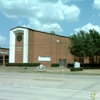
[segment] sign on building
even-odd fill
[[[38,61],[51,61],[51,57],[47,56],[39,56],[38,59]]]

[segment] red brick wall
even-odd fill
[[[29,31],[28,44],[28,56],[29,54],[28,59],[29,64],[30,63],[34,62],[34,31],[30,30]]]
[[[15,35],[15,62],[18,63],[22,63],[23,61],[23,44],[24,38],[22,33],[18,33],[16,34]],[[18,42],[17,39],[16,39],[19,34],[21,34],[23,38],[22,37],[22,41]]]
[[[51,61],[49,62],[39,62],[47,66],[50,66],[52,62],[53,63],[59,63],[59,59],[66,59],[68,64],[68,62],[73,62],[73,58],[71,54],[69,52],[68,47],[69,43],[69,39],[65,37],[62,37],[55,35],[47,33],[43,33],[36,31],[29,30],[29,48],[28,52],[29,50],[28,56],[29,54],[29,59],[28,57],[29,62],[38,62],[38,57],[41,56],[49,56],[51,57]],[[59,42],[56,41],[59,40]]]

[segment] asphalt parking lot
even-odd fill
[[[43,73],[13,73],[0,72],[0,100],[92,100],[91,95],[93,92],[94,90],[96,93],[100,93],[100,76],[98,75],[73,75],[61,74]],[[95,98],[95,100],[100,100],[99,96],[98,98]]]

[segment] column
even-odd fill
[[[5,66],[5,55],[3,53],[3,66]]]

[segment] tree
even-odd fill
[[[82,61],[80,62],[84,63],[84,58],[87,56],[91,58],[91,57],[94,58],[94,56],[100,56],[100,35],[96,30],[92,29],[93,30],[89,30],[89,32],[86,32],[82,30],[77,33],[78,34],[74,34],[70,37],[71,45],[69,47],[70,53],[75,56],[80,58]]]
[[[97,62],[97,58],[96,61],[94,59],[94,57],[98,58],[96,57],[100,56],[100,35],[98,31],[97,33],[97,31],[93,29],[94,30],[89,30],[89,34],[88,32],[89,38],[86,40],[88,40],[87,44],[86,55],[93,59],[92,62],[96,62]]]
[[[71,45],[69,46],[70,52],[71,54],[75,56],[80,58],[82,64],[83,63],[84,63],[85,49],[86,45],[85,41],[86,39],[86,35],[87,33],[85,31],[81,30],[76,34],[74,34],[70,37]]]

